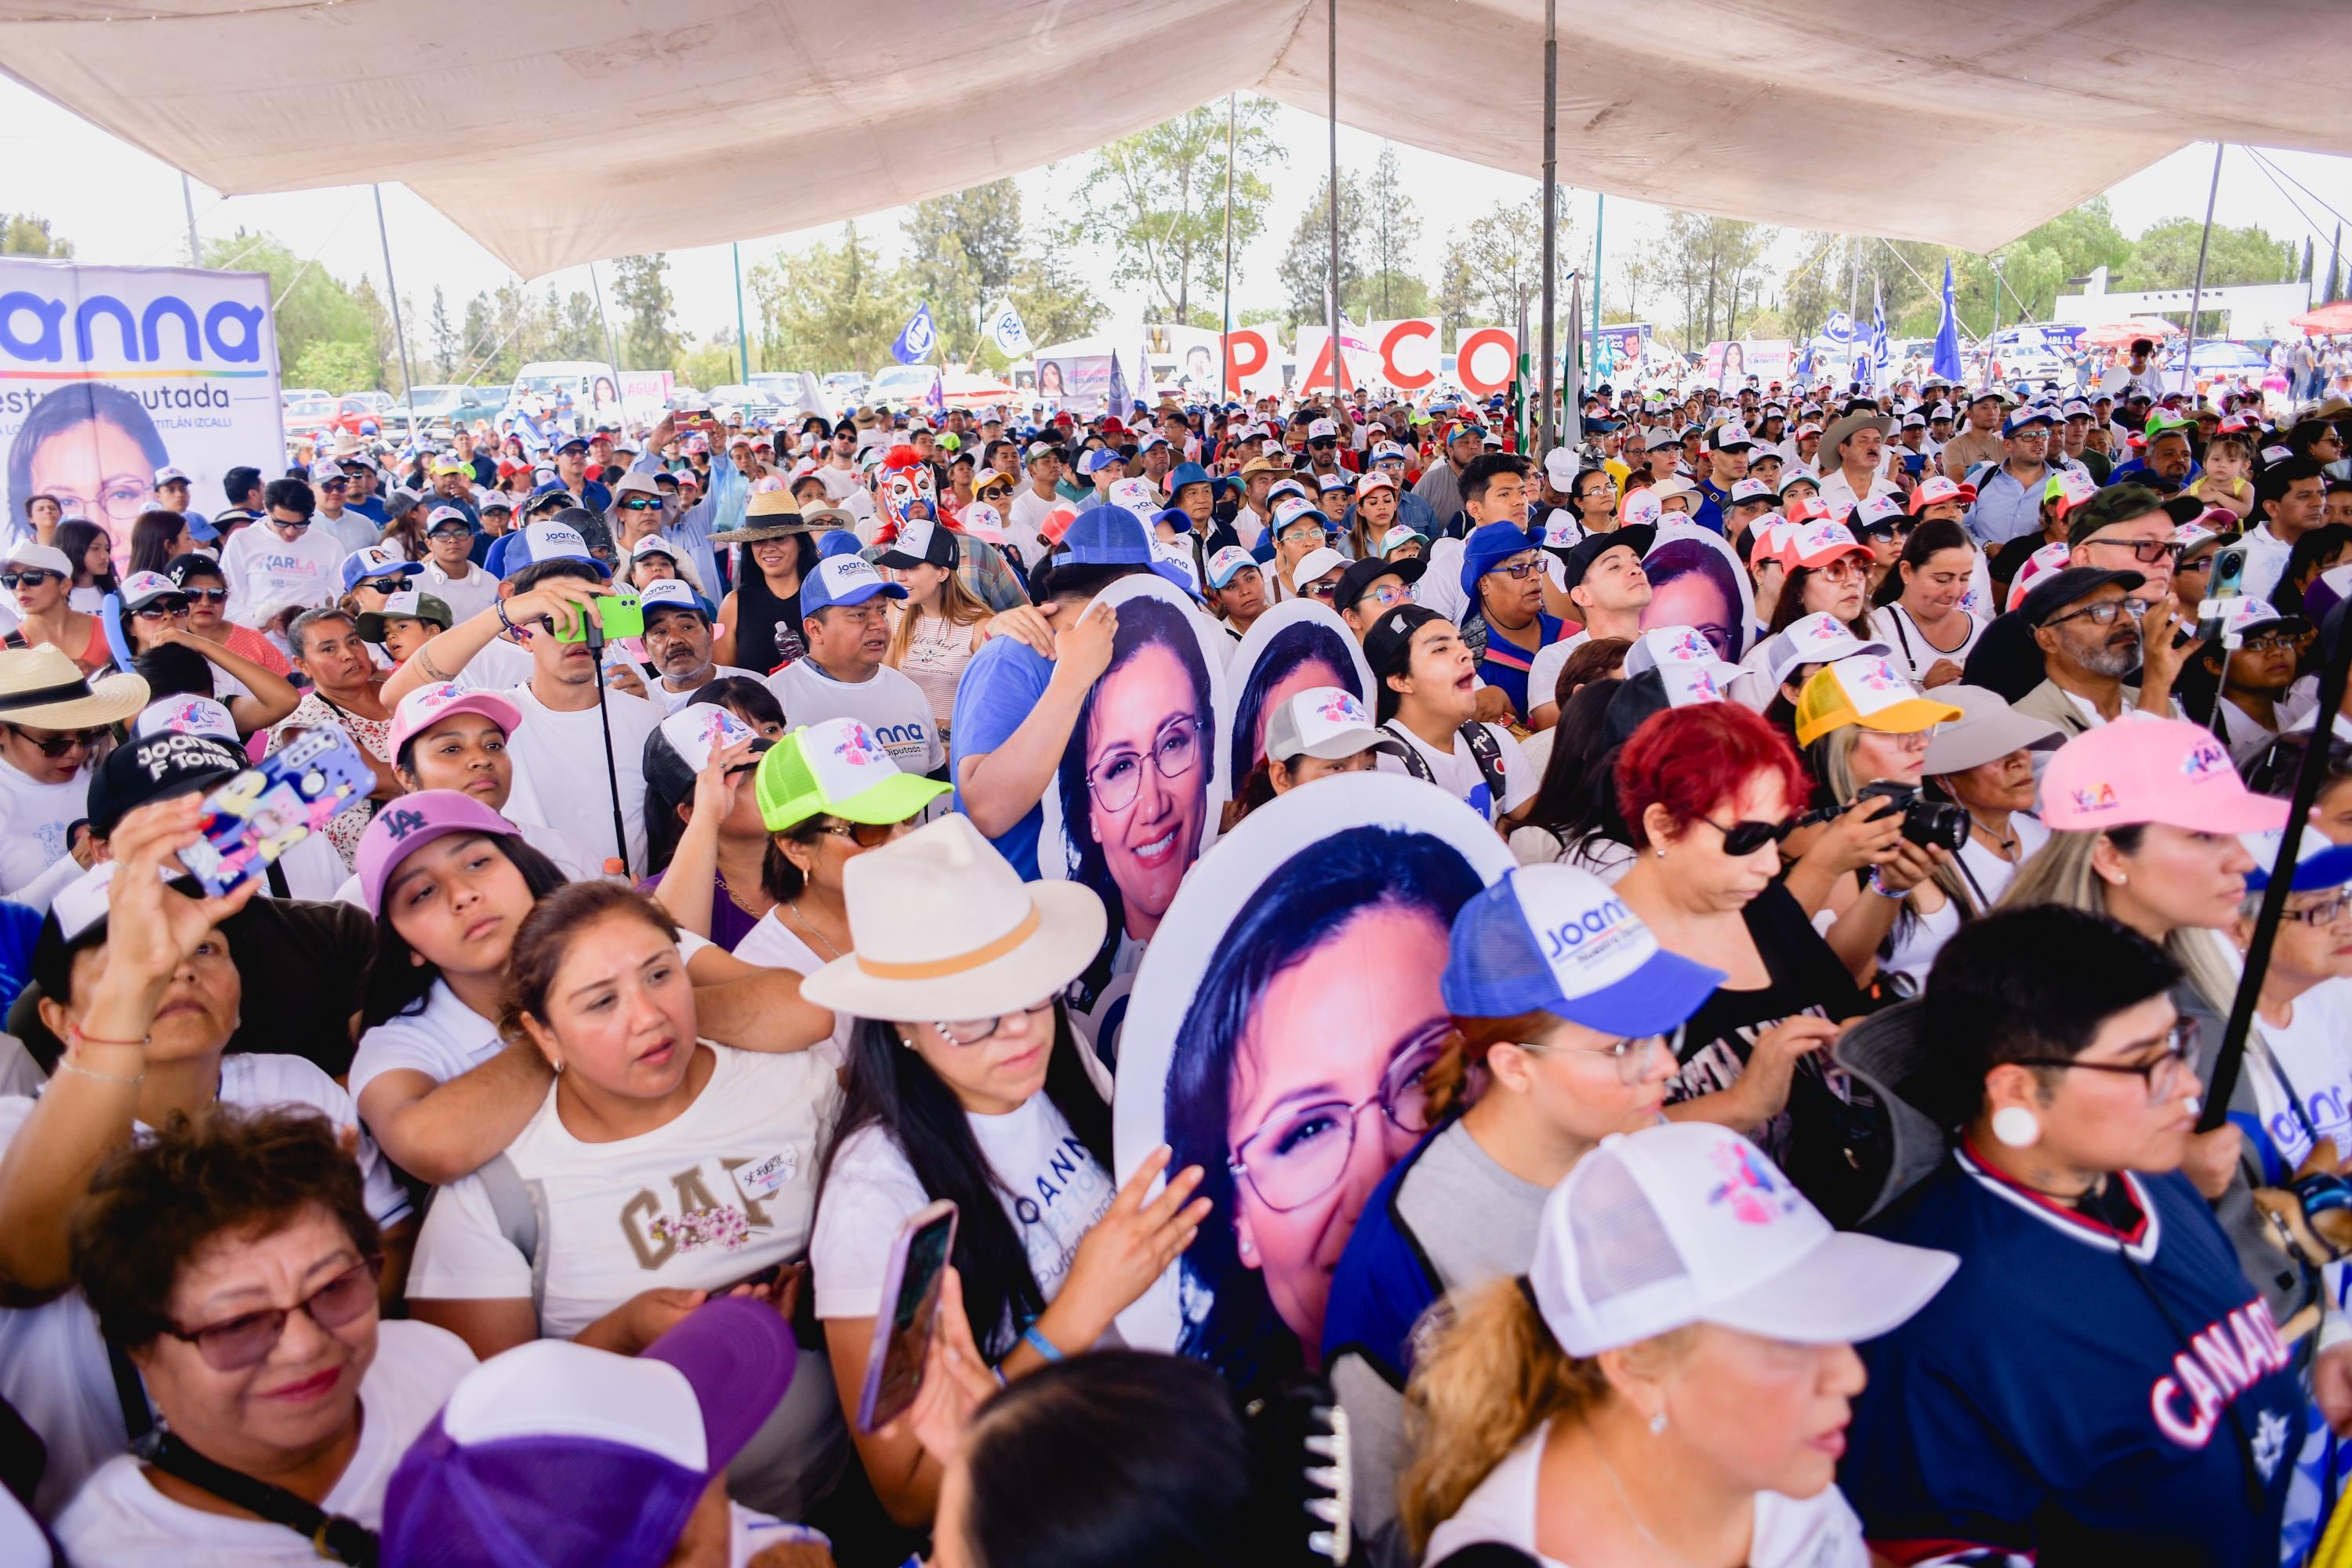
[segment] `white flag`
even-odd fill
[[[992,342],[1006,357],[1017,359],[1034,353],[1034,344],[1017,310],[1008,300],[999,302],[988,314],[988,333]]]

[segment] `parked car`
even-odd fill
[[[853,371],[841,371],[824,374],[821,384],[824,390],[839,405],[844,405],[862,402],[868,385],[868,377],[863,373]]]
[[[418,426],[427,437],[447,440],[457,428],[494,419],[504,399],[496,391],[469,384],[422,384],[414,388],[414,405]],[[394,412],[404,420],[407,404],[402,403]]]
[[[282,393],[283,426],[288,440],[305,439],[315,441],[322,431],[328,428],[337,414],[338,402],[331,394],[316,389],[293,389]]]

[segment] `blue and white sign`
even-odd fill
[[[988,314],[987,333],[991,341],[1005,357],[1015,359],[1026,357],[1034,353],[1034,343],[1017,310],[1008,300],[998,303]]]
[[[926,304],[920,305],[891,346],[890,352],[897,363],[903,364],[918,363],[929,360],[937,346],[936,331]]]

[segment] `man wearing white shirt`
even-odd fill
[[[346,553],[376,543],[382,535],[381,526],[373,519],[345,506],[354,482],[343,465],[331,458],[314,463],[310,475],[318,503],[313,523],[333,538]]]
[[[911,679],[883,662],[889,638],[889,622],[883,598],[906,598],[905,588],[884,582],[873,566],[855,556],[837,556],[823,561],[803,581],[800,601],[808,654],[765,679],[783,710],[788,726],[796,728],[835,717],[858,719],[903,772],[943,776],[947,759],[929,698]]]
[[[309,483],[291,479],[271,481],[265,493],[266,516],[257,525],[237,531],[222,550],[221,563],[230,595],[233,618],[241,624],[261,629],[289,611],[331,604],[341,589],[340,567],[347,550],[331,537],[312,531],[316,501]]]
[[[1820,498],[1832,520],[1841,520],[1866,496],[1895,493],[1896,486],[1884,474],[1884,447],[1893,420],[1876,413],[1856,412],[1833,421],[1822,436],[1818,454],[1822,473]]]
[[[667,578],[645,583],[638,595],[646,627],[642,641],[648,658],[658,674],[646,694],[666,713],[677,711],[714,679],[733,677],[761,680],[758,672],[713,662],[713,608],[683,579]]]
[[[1061,448],[1045,440],[1032,442],[1025,454],[1028,485],[1013,498],[1007,516],[1008,538],[1022,552],[1024,563],[1034,570],[1049,548],[1043,537],[1045,520],[1055,509],[1066,505],[1055,488],[1063,471],[1064,457]]]
[[[441,506],[428,513],[426,530],[428,554],[420,581],[422,590],[442,599],[450,608],[454,623],[464,621],[493,605],[498,596],[498,584],[488,572],[469,559],[475,531],[463,511],[453,506]]]

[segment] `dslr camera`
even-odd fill
[[[1889,802],[1888,807],[1873,814],[1874,821],[1891,809],[1902,812],[1902,837],[1921,847],[1940,847],[1957,855],[1968,841],[1971,825],[1966,810],[1958,805],[1925,798],[1916,787],[1890,781],[1878,781],[1859,788],[1856,798],[1879,798]]]

